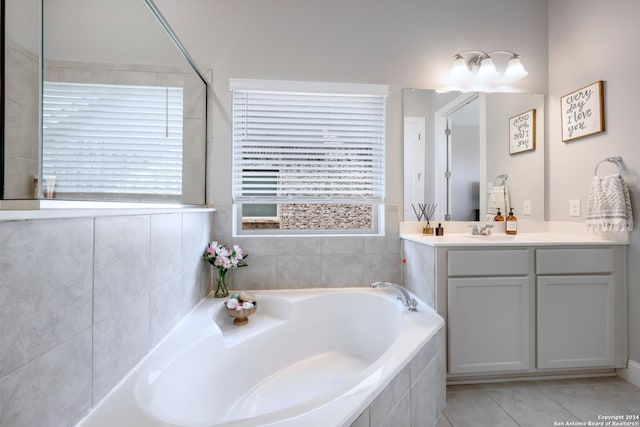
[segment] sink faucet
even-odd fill
[[[418,303],[405,288],[397,284],[389,282],[376,282],[370,285],[371,288],[386,287],[390,287],[395,289],[401,294],[396,298],[402,301],[404,305],[408,307],[410,311],[417,311],[417,307]]]
[[[476,225],[473,226],[471,235],[483,235],[487,236],[491,234],[491,228],[493,228],[493,225],[489,224],[485,224],[484,226],[479,227]]]

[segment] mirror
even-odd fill
[[[4,133],[4,199],[52,198],[66,200],[181,203],[201,205],[205,203],[206,113],[207,86],[203,77],[177,45],[152,2],[148,0],[46,0],[7,0],[6,22],[13,21],[15,16],[23,17],[24,25],[14,29],[6,28],[6,77],[3,87],[13,87],[24,99],[13,100],[7,92]],[[40,51],[39,20],[42,6],[42,47]]]
[[[506,93],[438,93],[433,90],[404,89],[403,93],[404,135],[404,221],[417,220],[413,207],[419,203],[438,204],[433,217],[437,221],[486,221],[493,218],[495,206],[511,206],[519,220],[544,220],[544,94]],[[535,108],[535,123],[530,123],[528,144],[535,142],[534,148],[522,151],[510,149],[510,119]],[[499,193],[502,203],[496,203]]]

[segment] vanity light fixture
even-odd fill
[[[528,74],[524,67],[518,54],[510,51],[495,51],[491,52],[473,51],[463,51],[454,55],[454,61],[453,66],[447,78],[448,86],[438,91],[460,90],[463,91],[491,91],[496,89],[497,87],[507,85],[523,78]],[[499,72],[492,58],[496,55],[510,55],[503,73]]]

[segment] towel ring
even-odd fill
[[[508,174],[502,174],[495,177],[494,186],[499,187],[499,186],[503,186],[505,185],[508,178]]]
[[[622,158],[618,156],[614,157],[609,157],[598,162],[594,170],[594,175],[598,177],[598,168],[602,163],[607,162],[615,163],[618,168],[618,174],[622,175]]]

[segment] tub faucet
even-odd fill
[[[395,289],[401,294],[396,298],[402,301],[404,305],[408,307],[410,311],[417,311],[417,307],[418,303],[405,288],[397,284],[389,282],[376,282],[370,285],[371,288],[386,287],[390,287]]]

